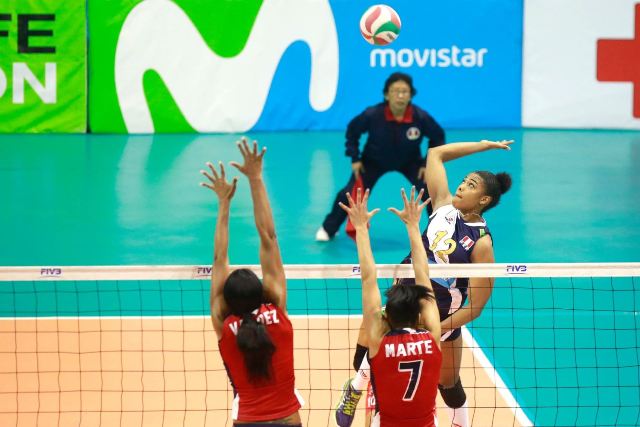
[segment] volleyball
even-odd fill
[[[379,4],[370,7],[362,16],[360,22],[360,31],[365,40],[371,44],[376,45],[386,45],[391,43],[398,37],[401,27],[401,22],[399,16],[394,9],[387,5]]]

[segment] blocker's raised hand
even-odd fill
[[[208,188],[214,191],[220,200],[225,200],[230,201],[235,193],[237,185],[237,178],[234,177],[230,184],[226,179],[226,175],[223,163],[219,162],[220,173],[218,173],[214,166],[209,162],[205,163],[212,173],[210,174],[203,170],[199,171],[209,180],[209,183],[202,182],[200,185]]]
[[[422,189],[415,198],[415,185],[411,189],[409,200],[403,187],[401,190],[401,194],[404,204],[402,211],[392,207],[388,208],[389,211],[395,214],[407,225],[419,225],[420,220],[423,209],[430,203],[430,199],[428,199],[423,203],[421,199],[425,189]]]
[[[356,199],[355,202],[349,193],[346,194],[349,203],[349,207],[340,202],[339,201],[339,206],[346,212],[355,228],[366,227],[368,222],[374,215],[378,213],[380,209],[377,208],[370,212],[368,210],[367,205],[369,194],[369,189],[366,190],[363,197],[360,187],[357,191]]]
[[[236,168],[242,173],[250,179],[253,178],[261,177],[262,173],[262,161],[267,149],[264,147],[259,151],[257,141],[253,140],[253,147],[250,148],[246,137],[244,137],[236,143],[243,157],[244,162],[241,166],[238,162],[230,162],[230,164]]]

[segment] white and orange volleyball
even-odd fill
[[[360,22],[360,27],[361,33],[365,40],[371,44],[376,45],[386,45],[391,43],[398,37],[401,27],[401,21],[399,16],[394,9],[387,5],[379,4],[370,7],[362,16]]]

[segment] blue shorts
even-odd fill
[[[448,318],[465,304],[467,297],[467,288],[447,288],[431,280],[431,284],[434,291],[439,312],[441,322]],[[452,341],[458,338],[461,334],[461,329],[457,328],[449,332],[442,334],[441,341]],[[415,279],[411,278],[402,278],[397,281],[398,284],[415,284]]]

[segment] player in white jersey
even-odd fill
[[[449,191],[447,175],[444,166],[445,162],[479,152],[495,149],[511,150],[509,146],[513,141],[483,141],[477,142],[449,144],[430,149],[427,158],[426,179],[433,209],[428,228],[422,236],[430,263],[495,263],[491,235],[483,218],[483,213],[495,206],[511,185],[511,177],[505,173],[494,174],[486,171],[478,171],[467,174],[453,195]],[[493,287],[493,278],[474,278],[470,279],[431,279],[439,306],[442,325],[442,344],[443,360],[440,378],[440,392],[449,409],[454,427],[469,427],[465,392],[460,381],[459,371],[462,354],[461,326],[470,322],[479,316],[490,297]],[[341,420],[347,419],[344,414],[355,414],[355,407],[363,391],[367,389],[369,378],[369,365],[366,357],[367,345],[366,338],[361,330],[354,358],[354,367],[357,372],[356,377],[345,385],[345,390],[337,409]],[[341,423],[340,427],[347,427],[351,423]],[[409,256],[404,262],[412,262]],[[469,304],[463,306],[468,297]]]

